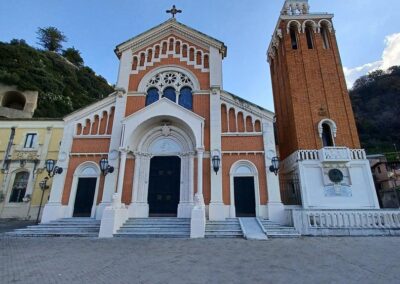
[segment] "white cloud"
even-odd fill
[[[344,67],[344,72],[348,86],[350,89],[356,80],[360,77],[378,69],[382,69],[385,70],[395,65],[400,65],[400,33],[394,33],[396,34],[389,35],[385,37],[385,48],[382,54],[382,58],[381,60],[365,64],[354,68],[350,68]]]

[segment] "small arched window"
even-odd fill
[[[296,26],[292,26],[291,25],[290,30],[291,46],[293,50],[297,50],[298,48],[298,40],[297,35]]]
[[[169,87],[165,89],[163,93],[163,97],[165,97],[169,99],[174,102],[176,102],[176,93],[174,88],[173,87]]]
[[[187,109],[192,110],[193,106],[193,102],[192,89],[189,87],[184,87],[180,90],[179,103],[179,104]]]
[[[22,202],[26,192],[29,176],[29,172],[24,171],[16,174],[15,176],[13,185],[12,190],[10,197],[9,202],[13,202],[18,203]]]
[[[151,88],[147,91],[146,102],[146,106],[147,106],[155,102],[159,99],[159,95],[158,90],[157,88]]]
[[[325,123],[323,123],[322,126],[322,137],[323,147],[333,147],[334,145],[333,135],[332,130],[329,124]]]
[[[312,49],[314,48],[313,37],[313,30],[311,26],[306,26],[305,33],[306,31],[306,36],[308,49]]]
[[[323,48],[325,49],[329,49],[330,47],[328,34],[328,30],[326,26],[326,25],[323,24],[320,29],[321,36],[323,41]]]
[[[138,61],[137,57],[133,57],[132,68],[132,70],[136,70],[138,66]]]

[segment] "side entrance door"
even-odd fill
[[[255,217],[256,213],[255,208],[255,200],[254,181],[254,177],[234,177],[234,191],[235,203],[236,217]]]
[[[96,188],[97,178],[79,178],[78,182],[74,207],[73,217],[91,217],[92,205],[93,207],[95,192]]]

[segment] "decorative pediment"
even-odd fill
[[[163,39],[174,35],[178,37],[186,40],[194,45],[195,45],[206,50],[208,50],[210,46],[216,47],[225,58],[227,49],[224,43],[218,40],[206,35],[179,22],[172,18],[161,24],[125,42],[118,45],[115,50],[116,55],[120,57],[123,52],[130,49],[133,52],[141,50]]]

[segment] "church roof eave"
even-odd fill
[[[121,54],[125,51],[132,48],[144,45],[148,40],[153,38],[160,34],[162,34],[173,29],[184,32],[184,33],[193,37],[197,40],[207,44],[216,48],[220,51],[224,58],[227,54],[227,49],[226,45],[222,42],[201,32],[183,24],[177,21],[173,18],[168,20],[138,35],[116,46],[114,51],[118,58],[120,58]]]
[[[221,99],[229,103],[235,104],[239,107],[243,107],[239,105],[238,106],[237,102],[241,103],[247,106],[246,110],[258,115],[267,119],[273,119],[275,115],[275,113],[262,107],[243,98],[224,90],[221,93]]]
[[[88,114],[92,111],[103,107],[106,105],[109,105],[115,103],[117,92],[114,92],[104,98],[89,105],[83,107],[74,111],[63,117],[63,120],[66,122],[79,118],[83,117]]]

